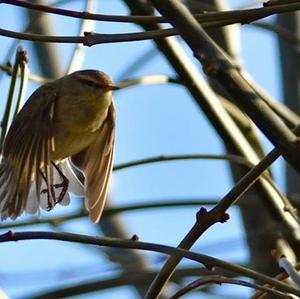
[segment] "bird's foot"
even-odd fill
[[[55,204],[59,203],[63,200],[66,193],[68,189],[69,181],[66,177],[64,177],[62,182],[59,184],[54,184],[53,187],[56,188],[61,188],[61,190],[57,200],[55,200]]]
[[[43,194],[47,193],[47,204],[48,202],[47,211],[53,210],[52,209],[54,206],[62,201],[68,189],[69,182],[67,178],[66,180],[64,180],[60,183],[58,184],[50,185],[50,188],[52,196],[51,196],[50,196],[48,188],[41,190],[41,194]],[[58,198],[56,198],[54,190],[56,190],[53,188],[62,188],[62,189],[59,194]],[[51,201],[51,197],[54,199],[54,203],[53,205],[53,201]]]

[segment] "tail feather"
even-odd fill
[[[19,188],[22,184],[15,179],[16,174],[5,160],[2,159],[0,165],[0,217],[2,221],[9,218],[14,220],[24,212],[31,214],[37,213],[40,209],[49,210],[49,198],[52,205],[56,204],[55,199],[58,199],[61,191],[61,188],[52,187],[52,185],[61,184],[62,179],[56,169],[51,165],[48,166],[48,175],[49,183],[46,183],[39,169],[38,173],[31,177],[27,175],[26,178],[30,180],[29,182],[23,182],[30,186],[29,191],[25,190],[20,192]],[[59,203],[62,205],[69,205],[70,201],[70,197],[69,192],[79,196],[84,195],[84,186],[80,182],[67,159],[57,165],[69,180],[69,187],[67,192]],[[48,188],[53,188],[54,196],[48,194]],[[20,178],[22,181],[22,176]]]

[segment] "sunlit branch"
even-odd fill
[[[28,79],[35,82],[43,84],[51,81],[51,79],[49,78],[45,78],[45,77],[34,74],[29,74]],[[12,76],[13,72],[13,68],[9,66],[3,65],[0,64],[0,70],[4,72],[8,75]],[[20,74],[17,75],[21,76]]]
[[[172,83],[181,83],[175,78],[169,77],[165,75],[149,75],[145,76],[139,77],[135,79],[122,80],[118,85],[120,88],[121,89],[142,84],[143,85],[161,84]]]
[[[279,267],[285,271],[298,288],[300,287],[300,276],[298,272],[296,271],[295,267],[287,258],[283,256],[284,257],[279,258],[278,263]]]
[[[21,108],[25,100],[25,96],[26,94],[29,74],[28,57],[27,59],[26,54],[22,54],[26,56],[19,62],[20,74],[20,85],[18,93],[17,102],[16,100],[15,110],[12,118],[14,119]]]
[[[0,147],[2,147],[8,128],[9,120],[11,114],[14,95],[15,93],[17,77],[18,77],[18,73],[21,64],[26,63],[27,59],[27,55],[25,50],[21,48],[19,48],[16,54],[15,62],[14,64],[10,86],[8,96],[5,107],[3,117],[1,121],[1,130]]]

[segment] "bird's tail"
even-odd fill
[[[57,202],[63,205],[68,205],[70,201],[69,191],[70,192],[78,196],[84,196],[84,187],[77,177],[68,159],[66,159],[54,166],[50,166],[50,174],[47,180],[51,179],[51,182],[47,182],[46,177],[40,172],[29,178],[21,176],[17,179],[14,174],[13,169],[3,158],[1,158],[0,167],[0,219],[3,220],[9,218],[13,220],[20,216],[24,211],[30,214],[34,214],[40,210],[38,209],[51,210]],[[57,169],[58,167],[68,180],[69,183],[67,187],[68,192],[65,192],[62,198],[58,201],[55,201],[60,197],[62,190],[62,178]],[[53,192],[53,196],[49,196],[49,187]],[[27,182],[28,178],[30,180],[29,185]]]

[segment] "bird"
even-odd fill
[[[72,184],[77,191],[81,186],[85,196],[85,205],[88,211],[90,219],[95,223],[99,222],[104,206],[113,163],[115,136],[115,111],[112,91],[119,89],[108,75],[101,71],[89,69],[77,71],[41,86],[31,95],[13,121],[6,136],[1,150],[0,165],[0,220],[10,219],[14,220],[24,212],[33,214],[41,209],[52,210],[57,203],[65,205],[69,203],[68,189]],[[78,171],[82,173],[84,178],[84,186],[77,176]]]

